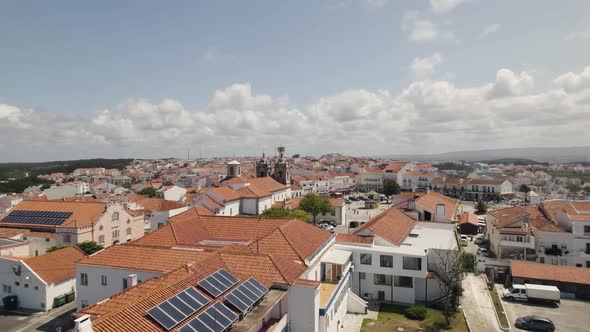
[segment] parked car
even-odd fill
[[[559,306],[560,300],[560,290],[555,286],[531,284],[515,284],[509,288],[504,290],[503,294],[504,298],[510,300],[533,301],[552,303]]]
[[[555,331],[555,327],[552,321],[548,318],[538,316],[534,316],[530,316],[520,317],[516,319],[515,324],[517,328],[530,330],[537,331],[544,331],[551,332]]]
[[[478,248],[477,253],[477,254],[482,256],[487,257],[489,256],[489,252],[487,248]]]
[[[465,240],[465,241],[469,242],[469,239],[467,235],[461,235],[460,238],[461,240]]]
[[[352,221],[349,223],[349,227],[352,228],[357,228],[359,226],[359,222],[357,221]]]

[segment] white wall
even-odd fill
[[[119,269],[108,267],[89,266],[76,264],[76,306],[79,311],[82,307],[83,300],[88,306],[96,303],[123,290],[123,278],[127,278],[131,274],[137,274],[138,282],[147,280],[147,279],[161,275],[161,273],[157,272],[138,271],[123,269]],[[88,276],[88,285],[80,285],[81,273],[86,273]],[[101,275],[107,276],[107,286],[101,284]]]
[[[14,257],[12,256],[21,257],[25,257],[29,256],[30,252],[30,243],[28,242],[23,242],[19,243],[15,244],[17,245],[13,245],[2,247],[0,247],[0,256],[5,256]],[[1,277],[0,280],[1,282]]]
[[[255,198],[242,198],[241,201],[241,209],[240,213],[247,214],[255,215],[258,214],[257,207],[257,199]]]
[[[46,285],[43,280],[38,277],[25,263],[19,260],[14,260],[6,258],[0,258],[0,272],[2,276],[0,279],[1,286],[0,291],[3,297],[9,295],[18,295],[19,307],[24,308],[42,311],[48,310],[53,303],[46,303]],[[20,275],[16,275],[13,271],[13,266],[20,266],[21,271]],[[4,289],[3,284],[11,287],[11,293],[3,292]]]
[[[310,287],[296,285],[292,285],[288,291],[288,317],[291,332],[319,332],[319,314],[320,298],[319,289]]]

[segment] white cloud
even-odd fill
[[[443,62],[443,57],[439,53],[435,53],[430,56],[422,58],[414,58],[410,65],[410,69],[412,73],[415,78],[421,78],[429,76],[435,72],[435,67]]]
[[[0,145],[0,159],[7,161],[38,159],[50,160],[98,157],[154,157],[185,156],[187,147],[203,147],[203,155],[256,155],[278,144],[285,144],[292,153],[320,154],[331,151],[364,155],[383,153],[429,153],[452,150],[513,147],[517,141],[519,146],[551,146],[578,145],[582,141],[590,141],[590,133],[586,128],[590,120],[590,66],[580,73],[566,73],[556,79],[557,88],[533,93],[534,79],[526,72],[518,73],[502,68],[489,83],[461,88],[446,80],[416,80],[400,91],[356,89],[318,98],[307,105],[296,106],[285,97],[253,94],[251,84],[234,84],[213,93],[208,108],[188,110],[179,100],[167,99],[157,102],[139,98],[129,99],[114,107],[97,111],[87,118],[28,109],[6,104],[0,105],[0,140],[9,143]]]
[[[500,26],[499,24],[493,24],[485,27],[483,28],[478,37],[480,38],[484,38],[490,34],[497,32],[499,30]]]
[[[384,7],[387,3],[388,0],[367,0],[367,2],[370,6],[378,8]]]
[[[453,10],[462,3],[466,1],[464,0],[430,0],[430,6],[433,11],[440,14],[447,13]]]
[[[565,39],[570,41],[577,40],[590,39],[590,27],[588,27],[584,30],[580,31],[575,31],[571,32],[566,35]]]
[[[490,85],[490,89],[488,93],[488,98],[497,98],[521,95],[527,94],[532,91],[534,84],[533,78],[526,72],[522,72],[517,74],[508,69],[500,69],[496,75],[496,81]]]
[[[234,54],[224,51],[215,46],[209,46],[199,55],[199,61],[204,64],[209,64],[221,62],[231,60],[235,58]]]
[[[443,39],[451,41],[456,41],[457,39],[453,31],[444,27],[437,25],[420,13],[415,11],[411,11],[404,14],[402,18],[401,28],[403,32],[406,32],[409,40],[418,43],[430,42],[439,39]]]
[[[575,92],[590,88],[590,67],[586,67],[581,74],[577,74],[570,72],[561,75],[554,80],[554,83],[568,92]]]

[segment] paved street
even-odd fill
[[[469,325],[472,331],[485,332],[487,331],[494,332],[500,331],[494,311],[492,302],[486,291],[486,286],[483,278],[474,276],[473,274],[469,274],[463,282],[463,286],[464,290],[461,304]]]
[[[26,316],[15,314],[0,313],[0,331],[22,332],[31,331],[64,332],[73,327],[73,318],[72,314],[75,310],[75,301],[53,310],[48,313],[39,313]]]

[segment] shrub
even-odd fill
[[[426,316],[427,310],[425,307],[421,306],[412,306],[410,307],[405,309],[404,312],[405,316],[410,319],[419,320],[424,320]]]
[[[493,280],[489,280],[487,283],[488,288],[489,290],[493,290],[495,285],[495,282]]]

